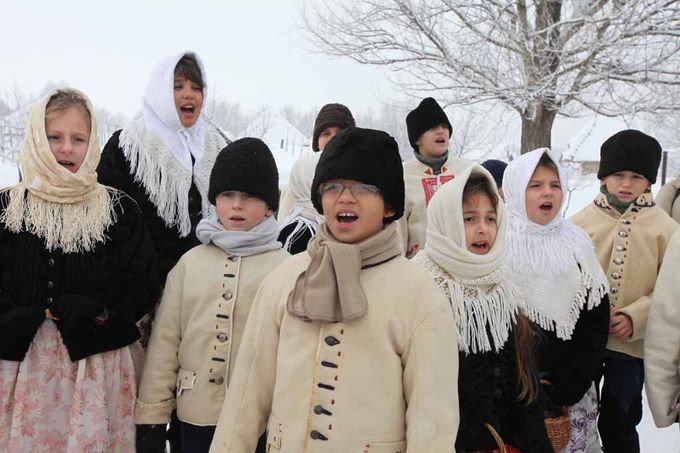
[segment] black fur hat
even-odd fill
[[[342,131],[332,138],[322,153],[317,165],[311,189],[311,199],[318,212],[323,214],[323,209],[319,192],[319,187],[322,183],[335,179],[350,179],[377,186],[380,190],[386,205],[390,206],[396,214],[387,221],[391,222],[403,216],[405,194],[402,163],[395,138],[383,131],[359,128],[349,128]]]
[[[406,119],[409,141],[415,152],[418,152],[418,146],[416,143],[423,133],[441,124],[445,124],[449,130],[449,138],[452,133],[452,127],[446,114],[434,98],[428,97],[421,101],[417,108],[408,113]]]
[[[221,150],[216,159],[211,172],[208,197],[210,202],[214,205],[218,194],[227,191],[240,191],[256,196],[266,202],[270,209],[276,211],[279,204],[278,180],[279,176],[275,160],[270,150],[261,139],[247,137],[234,141]]]
[[[600,152],[600,164],[597,177],[600,179],[620,171],[631,171],[643,175],[653,184],[655,183],[661,159],[662,150],[658,140],[638,130],[629,129],[618,132],[609,138],[602,144]]]

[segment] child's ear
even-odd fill
[[[392,217],[396,214],[395,210],[388,205],[386,205],[384,209],[383,219],[384,218],[388,218]]]
[[[270,209],[269,208],[266,212],[265,217],[269,217],[273,216],[273,211]]]
[[[601,186],[605,186],[606,184],[604,180],[602,179],[600,179],[600,184]]]

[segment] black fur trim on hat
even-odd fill
[[[311,199],[318,212],[323,214],[323,209],[319,192],[319,187],[322,183],[335,179],[350,179],[377,186],[381,191],[385,203],[395,211],[395,215],[388,220],[389,223],[403,216],[405,191],[404,187],[403,168],[396,141],[393,137],[383,131],[359,128],[348,128],[333,137],[322,153],[316,168],[311,190]]]
[[[221,150],[216,159],[210,177],[208,197],[210,202],[215,206],[217,194],[227,191],[238,191],[253,195],[265,201],[270,209],[276,211],[279,205],[278,172],[275,160],[270,150],[261,139],[248,137],[234,141]]]
[[[315,121],[313,133],[312,148],[315,152],[319,151],[318,140],[321,133],[327,128],[333,126],[339,127],[342,131],[347,128],[356,126],[355,121],[351,112],[346,106],[338,103],[331,103],[323,106],[318,113]]]
[[[409,141],[415,152],[418,153],[418,146],[416,143],[423,133],[441,124],[445,124],[449,130],[449,138],[452,133],[452,126],[445,112],[433,97],[428,97],[421,101],[417,108],[408,113],[406,119]]]
[[[601,179],[620,171],[631,171],[642,175],[653,184],[655,183],[661,159],[662,150],[658,140],[638,130],[629,129],[618,132],[609,138],[602,144],[600,152],[600,164],[597,177]]]

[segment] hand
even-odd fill
[[[166,444],[166,425],[162,424],[153,425],[145,424],[143,425],[136,425],[136,449],[138,452],[151,453],[164,453]]]
[[[72,326],[84,320],[94,320],[95,318],[104,314],[106,309],[105,305],[97,299],[70,294],[64,294],[49,307],[52,316],[64,323]]]
[[[633,332],[633,324],[631,319],[628,315],[619,312],[611,316],[610,323],[609,334],[618,337],[623,338],[627,338],[632,336]]]

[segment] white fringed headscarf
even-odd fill
[[[563,195],[567,189],[567,173],[559,163],[559,155],[550,149],[542,148],[523,155],[509,163],[504,175],[503,188],[509,215],[508,250],[508,261],[513,273],[513,279],[517,285],[527,306],[526,313],[529,318],[545,330],[554,331],[559,338],[566,340],[570,339],[581,311],[585,307],[589,310],[598,305],[609,288],[607,279],[597,259],[593,243],[587,233],[558,214],[548,225],[541,225],[529,220],[526,208],[526,188],[543,154],[547,154],[557,167]]]
[[[43,239],[48,250],[60,249],[65,253],[91,251],[97,243],[106,241],[105,231],[115,220],[114,207],[122,193],[114,189],[98,184],[96,170],[100,157],[99,135],[93,107],[89,99],[80,91],[70,88],[61,88],[52,91],[33,108],[28,120],[26,135],[18,161],[23,181],[9,189],[9,200],[0,219],[11,232],[27,231]],[[48,101],[60,91],[75,92],[85,99],[91,118],[89,142],[86,156],[77,172],[73,173],[58,163],[50,149],[46,133],[45,113]]]
[[[428,204],[427,242],[424,251],[416,256],[415,261],[422,265],[433,277],[438,285],[450,300],[458,328],[459,350],[468,353],[499,351],[507,341],[515,320],[515,316],[521,305],[521,297],[509,277],[505,263],[505,251],[507,218],[492,176],[482,166],[474,165],[467,168],[454,179],[440,188]],[[463,216],[463,190],[471,175],[483,175],[489,182],[489,186],[495,191],[499,201],[496,205],[497,231],[495,242],[487,254],[479,255],[468,251]]]
[[[321,154],[320,152],[302,158],[297,161],[292,168],[289,183],[289,189],[294,201],[291,211],[281,223],[281,231],[292,223],[297,223],[294,229],[288,236],[284,245],[284,249],[288,250],[291,243],[295,241],[299,235],[303,233],[306,227],[314,234],[319,226],[325,221],[324,217],[318,213],[311,201],[311,188],[317,163]]]
[[[144,94],[143,109],[120,134],[120,143],[135,180],[143,185],[158,213],[168,227],[177,226],[181,237],[187,236],[191,230],[188,206],[188,195],[193,181],[201,195],[203,218],[208,217],[212,211],[207,195],[209,183],[209,176],[217,154],[226,145],[226,141],[213,127],[208,127],[202,110],[196,123],[188,129],[182,126],[174,101],[174,73],[176,65],[183,56],[190,55],[197,60],[203,79],[203,108],[207,99],[207,78],[201,59],[193,52],[182,52],[164,59],[154,66]],[[192,168],[192,155],[194,159]]]

